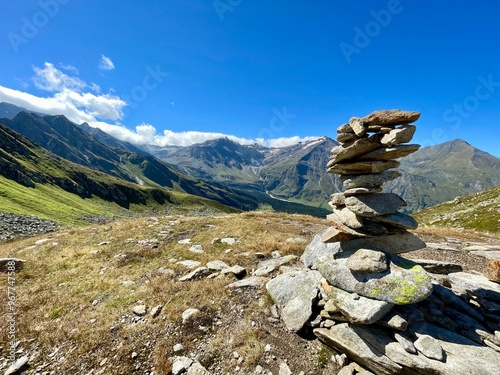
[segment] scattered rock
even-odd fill
[[[29,359],[27,356],[23,356],[19,358],[13,363],[11,365],[6,371],[4,375],[13,375],[17,373],[21,370],[28,364]]]
[[[195,318],[201,313],[200,310],[193,308],[189,308],[182,313],[182,323],[185,324],[189,322]]]
[[[292,375],[292,373],[289,367],[286,362],[281,362],[279,368],[279,375]]]
[[[187,357],[175,357],[172,366],[172,374],[175,375],[179,375],[186,372],[193,363],[193,360]]]
[[[224,275],[234,275],[234,277],[238,279],[242,279],[246,274],[247,272],[245,268],[239,265],[234,265],[234,266],[226,268],[222,270],[221,269],[221,274]]]
[[[180,240],[179,239],[178,244],[184,245],[182,244],[191,244],[191,239],[182,239],[184,240]]]
[[[151,317],[155,318],[156,317],[160,314],[163,307],[163,305],[158,305],[154,307],[153,307],[150,312]]]
[[[138,316],[142,316],[146,315],[147,310],[147,306],[143,304],[139,305],[138,305],[133,308],[133,313]]]
[[[500,260],[490,260],[488,263],[486,268],[484,274],[489,280],[498,283],[500,283]]]
[[[178,343],[173,346],[173,350],[174,354],[179,354],[183,352],[184,350],[184,346],[182,344]]]
[[[202,246],[200,245],[194,245],[190,247],[189,250],[190,251],[194,253],[198,253],[199,254],[204,253],[204,250]]]
[[[219,260],[215,260],[207,263],[206,267],[211,271],[218,272],[216,271],[220,271],[224,269],[231,268],[224,262]]]
[[[275,259],[271,259],[260,262],[257,266],[257,268],[252,274],[256,276],[264,276],[270,274],[281,266],[292,262],[296,260],[297,256],[292,255],[288,255],[283,257]]]
[[[183,282],[186,281],[191,281],[197,279],[203,278],[208,276],[211,272],[207,267],[199,267],[197,268],[179,279],[179,281]]]
[[[254,276],[239,280],[228,285],[227,284],[227,288],[231,289],[248,288],[259,288],[263,287],[265,283],[268,279],[261,277]]]
[[[428,335],[421,335],[414,343],[414,345],[418,352],[419,352],[428,358],[433,359],[440,361],[444,361],[444,355],[443,350],[437,340],[432,337]]]

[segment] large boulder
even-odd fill
[[[320,273],[316,271],[306,270],[288,272],[278,276],[267,283],[266,288],[273,301],[278,305],[281,311],[281,318],[289,331],[296,332],[300,330],[306,323],[312,315],[312,306],[318,295],[321,277]]]
[[[415,303],[423,300],[429,296],[433,290],[431,278],[423,268],[410,261],[397,257],[392,258],[387,271],[380,273],[358,273],[354,274],[347,265],[347,259],[332,259],[329,257],[322,257],[317,259],[315,265],[322,276],[326,278],[330,284],[336,287],[352,293],[356,293],[362,296],[399,305],[403,305]]]

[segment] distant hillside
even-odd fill
[[[251,192],[260,196],[264,194],[275,199],[310,205],[316,207],[326,208],[328,196],[340,188],[337,177],[326,173],[326,165],[330,156],[331,148],[335,146],[336,142],[327,137],[323,137],[316,140],[282,148],[267,148],[257,145],[241,145],[228,139],[219,139],[184,147],[157,148],[149,146],[148,151],[159,157],[167,163],[192,176],[198,178],[223,183],[233,188]]]
[[[451,201],[440,204],[436,206],[425,209],[414,214],[415,217],[422,226],[433,226],[457,228],[465,228],[496,233],[500,234],[500,185],[488,190],[470,195],[457,198]]]
[[[168,188],[179,191],[218,201],[224,204],[241,209],[252,209],[257,207],[257,203],[215,183],[211,184],[205,183],[183,174],[152,156],[148,156],[144,151],[137,153],[129,150],[110,146],[102,142],[63,116],[39,116],[35,114],[20,111],[13,119],[0,119],[0,122],[53,153],[69,161],[100,171],[127,181],[158,188]],[[113,138],[109,135],[105,136],[96,131],[96,135],[107,142],[111,142]]]
[[[387,184],[387,189],[401,195],[410,205],[411,210],[416,211],[450,200],[456,197],[478,192],[495,186],[500,185],[500,159],[478,149],[459,139],[437,145],[423,148],[413,154],[401,159],[401,165],[400,169],[403,173],[402,177]]]
[[[204,207],[226,212],[235,212],[232,209],[214,201],[179,192],[159,188],[143,187],[68,161],[52,154],[11,129],[0,124],[0,210],[20,214],[31,214],[44,218],[72,224],[80,222],[84,215],[125,216],[135,212],[146,212],[163,211],[167,206]]]

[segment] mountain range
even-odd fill
[[[30,139],[35,144],[66,160],[114,177],[130,184],[160,189],[167,189],[215,200],[222,204],[244,210],[269,207],[278,211],[305,213],[323,217],[330,212],[327,203],[329,195],[342,189],[336,175],[326,174],[326,167],[332,148],[339,143],[325,136],[315,140],[281,148],[268,148],[257,145],[242,145],[225,138],[218,139],[185,147],[175,146],[160,147],[152,145],[140,146],[121,141],[104,132],[85,124],[76,125],[63,116],[50,116],[33,113],[7,103],[0,103],[0,114],[7,114],[9,118],[0,119],[0,123]],[[475,148],[462,140],[455,140],[438,145],[424,148],[403,159],[400,168],[402,177],[386,185],[386,190],[396,192],[408,201],[407,212],[413,212],[464,195],[500,185],[500,159]],[[4,167],[0,173],[5,176]]]

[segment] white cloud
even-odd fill
[[[99,66],[99,69],[104,70],[114,70],[115,68],[114,64],[110,58],[102,54]]]
[[[79,73],[79,69],[73,66],[68,64],[68,65],[61,63],[59,63],[59,67],[64,70],[71,72],[78,75]]]
[[[54,92],[60,91],[64,89],[69,89],[79,91],[83,89],[87,86],[85,82],[78,78],[69,76],[59,70],[51,63],[45,62],[44,66],[43,68],[33,67],[35,74],[33,81],[37,88],[45,91]]]
[[[235,142],[246,145],[257,143],[267,147],[284,147],[319,138],[320,137],[309,137],[301,138],[297,136],[288,138],[265,139],[248,139],[217,132],[207,132],[191,131],[177,132],[166,130],[159,134],[153,125],[144,123],[137,126],[132,130],[118,123],[124,117],[123,110],[128,104],[114,93],[100,94],[100,87],[94,83],[89,85],[78,78],[69,76],[57,69],[50,63],[45,63],[44,68],[34,67],[35,76],[33,80],[38,88],[55,93],[50,97],[39,97],[29,93],[0,86],[0,102],[8,102],[33,111],[54,115],[64,115],[71,121],[77,124],[86,122],[91,126],[98,128],[121,140],[138,145],[147,145],[166,146],[173,145],[186,146],[207,141],[226,137]],[[83,92],[84,89],[91,90],[97,93]]]

